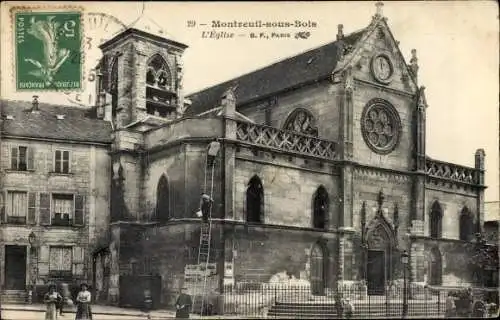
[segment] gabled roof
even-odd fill
[[[186,97],[192,101],[192,105],[186,110],[186,115],[189,116],[198,114],[218,106],[222,95],[227,88],[233,85],[237,86],[235,93],[238,106],[302,84],[325,78],[329,76],[335,68],[340,56],[341,41],[349,45],[354,45],[361,37],[365,29],[344,36],[343,40],[332,42],[292,57],[283,60],[268,66],[217,85],[192,94]]]
[[[1,131],[2,135],[21,137],[53,139],[75,141],[91,143],[111,143],[111,138],[112,128],[110,123],[103,120],[97,119],[91,110],[74,107],[39,103],[38,112],[31,112],[32,107],[32,103],[28,101],[22,101],[2,100],[0,109],[1,115],[3,121]],[[64,119],[58,119],[56,115],[64,115]],[[14,117],[8,120],[7,116]]]

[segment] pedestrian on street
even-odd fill
[[[77,308],[76,316],[75,320],[92,320],[91,303],[91,295],[89,291],[88,290],[88,286],[84,283],[80,285],[80,289],[81,289],[76,298]]]
[[[56,287],[54,284],[50,284],[48,289],[48,293],[45,294],[44,298],[44,302],[46,306],[45,320],[56,320],[58,319],[57,314],[57,304],[59,299],[62,298],[58,292],[57,293]]]
[[[349,298],[346,298],[344,301],[344,307],[343,305],[345,319],[351,319],[353,315],[354,311],[354,307]]]
[[[456,311],[455,298],[453,292],[449,291],[446,300],[446,308],[445,317],[448,318],[452,318],[456,316]]]
[[[344,308],[341,293],[337,293],[335,296],[335,308],[336,310],[337,318],[341,319],[343,318],[343,314]]]
[[[59,295],[56,307],[57,311],[58,309],[59,311],[60,316],[63,316],[63,309],[65,301],[64,295],[62,291],[62,290],[61,286],[58,291],[57,289]]]
[[[176,302],[176,318],[189,318],[189,316],[192,306],[192,301],[191,296],[187,294],[187,288],[183,287],[179,296]]]

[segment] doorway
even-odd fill
[[[7,245],[5,248],[5,286],[7,290],[26,290],[26,263],[27,259],[26,252],[26,246]]]
[[[367,269],[367,285],[368,295],[383,295],[385,292],[385,276],[386,278],[385,269],[385,252],[381,250],[368,250]]]
[[[325,266],[325,261],[326,261],[323,247],[320,244],[316,243],[313,247],[311,251],[310,262],[310,271],[311,293],[314,295],[318,295],[320,296],[325,294],[326,279],[325,274],[326,269]]]

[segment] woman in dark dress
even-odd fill
[[[192,301],[191,296],[186,293],[187,288],[183,286],[181,293],[178,298],[176,302],[176,318],[189,318],[189,316],[192,306]]]

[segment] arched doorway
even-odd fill
[[[327,260],[325,247],[320,243],[315,243],[311,250],[310,261],[310,275],[311,293],[314,295],[325,295],[326,277],[326,262]]]
[[[442,283],[442,271],[441,254],[438,248],[435,247],[431,249],[428,262],[429,278],[428,282],[432,285],[441,285]]]
[[[391,236],[389,227],[382,223],[378,223],[368,234],[367,241],[368,245],[366,273],[368,294],[371,295],[381,295],[385,294],[386,282],[389,280],[391,272],[392,253]]]

